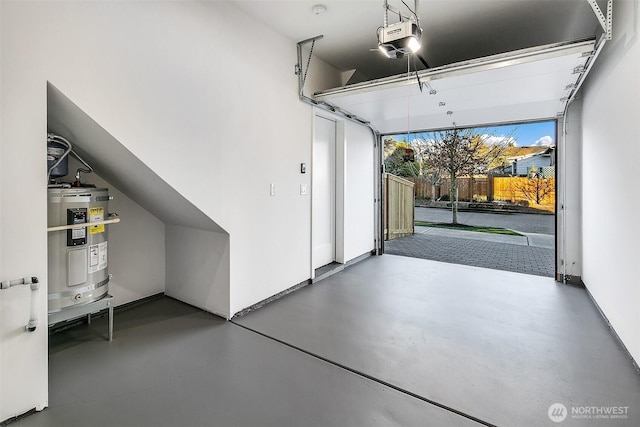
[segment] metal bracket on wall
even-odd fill
[[[321,39],[325,36],[319,35],[302,41],[297,44],[298,61],[295,67],[295,73],[298,77],[299,89],[299,95],[302,96],[304,86],[309,69],[314,47],[316,41]],[[306,65],[306,68],[303,68],[302,59],[302,46],[307,43],[311,43],[311,47],[309,51],[309,54]]]
[[[587,0],[594,12],[602,28],[606,35],[607,40],[612,40],[612,6],[613,0],[607,0],[607,12],[606,17],[599,6],[595,0]]]

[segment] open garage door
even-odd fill
[[[369,121],[371,126],[383,135],[421,132],[445,129],[479,127],[486,125],[561,119],[565,116],[567,103],[574,96],[597,53],[595,39],[559,43],[520,50],[445,66],[332,89],[316,93],[314,99],[334,109]],[[561,183],[558,187],[557,243],[556,248],[556,270],[561,272],[562,230],[564,221],[561,208],[563,195]],[[558,132],[558,177],[561,182],[564,150],[563,132]]]
[[[595,39],[576,42],[555,44],[521,50],[418,72],[332,89],[316,94],[315,100],[322,101],[366,119],[382,134],[387,134],[449,128],[453,126],[470,127],[491,124],[553,119],[563,114],[567,99],[575,88],[595,48]]]
[[[435,132],[389,135],[383,137],[385,161],[385,185],[392,177],[394,182],[400,182],[410,193],[402,199],[409,201],[404,209],[398,209],[397,192],[389,191],[384,192],[386,220],[390,230],[385,235],[384,253],[458,264],[550,277],[556,276],[555,246],[555,185],[556,121],[520,123],[479,128],[453,129]],[[410,234],[398,234],[397,227],[399,214],[410,214]]]

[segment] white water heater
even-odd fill
[[[107,295],[110,277],[108,271],[108,246],[107,229],[105,225],[89,225],[93,223],[103,222],[108,219],[108,203],[110,197],[106,188],[73,187],[69,188],[48,188],[48,227],[70,226],[77,225],[64,230],[48,232],[48,313],[56,312],[71,307],[96,301]]]

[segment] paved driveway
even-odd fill
[[[385,242],[385,253],[459,264],[475,266],[549,277],[555,277],[555,247],[554,240],[555,216],[551,215],[522,214],[514,213],[500,214],[469,212],[459,212],[458,222],[470,225],[495,226],[519,231],[524,236],[508,236],[485,233],[424,227],[416,227],[416,235]],[[416,208],[416,221],[451,222],[451,211],[431,208]]]

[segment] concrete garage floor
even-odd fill
[[[405,426],[470,426],[477,425],[532,426],[558,425],[548,417],[549,406],[561,402],[570,413],[560,426],[640,426],[640,377],[583,289],[560,285],[549,278],[387,255],[367,259],[315,284],[310,285],[230,323],[166,297],[116,313],[114,342],[104,341],[104,319],[50,336],[50,408],[12,423],[17,426],[352,426],[386,425]],[[627,407],[627,419],[572,419],[571,408],[598,407]]]
[[[9,426],[86,427],[172,426],[306,426],[421,425],[428,419],[438,425],[474,426],[473,422],[368,379],[359,376],[175,300],[163,297],[117,314],[114,341],[105,341],[105,322],[97,321],[58,333],[51,337],[49,364],[50,406],[42,412],[28,415]]]

